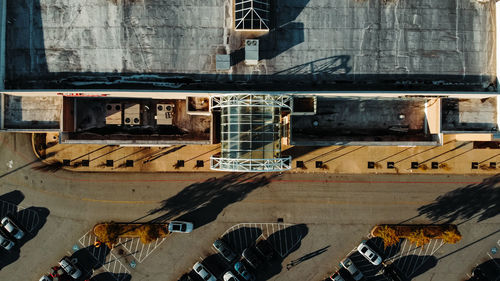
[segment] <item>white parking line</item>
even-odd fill
[[[39,226],[40,222],[39,216],[37,212],[28,208],[24,207],[20,205],[16,205],[12,203],[6,201],[0,200],[1,209],[0,218],[8,214],[12,214],[14,218],[28,233],[31,233]]]
[[[294,224],[278,223],[241,223],[231,227],[225,231],[223,235],[237,252],[241,252],[247,247],[252,244],[262,236],[265,239],[267,239],[279,254],[284,257],[300,242],[303,237],[303,233],[300,233],[300,229],[292,229],[291,227],[295,226]],[[239,229],[244,229],[241,231],[236,231]]]

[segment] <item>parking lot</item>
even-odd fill
[[[12,215],[15,220],[29,233],[33,232],[33,230],[37,229],[40,224],[40,220],[37,209],[34,207],[28,207],[28,208],[11,203],[6,201],[0,200],[0,218],[2,218],[8,214]]]
[[[367,244],[377,253],[382,257],[383,263],[377,266],[373,265],[357,251],[357,245],[347,256],[363,274],[366,280],[379,281],[391,281],[391,279],[383,275],[384,264],[386,265],[393,264],[402,275],[403,280],[410,280],[433,267],[438,263],[435,254],[444,244],[441,239],[432,239],[429,244],[419,247],[411,243],[405,239],[401,239],[400,242],[389,247],[384,247],[383,240],[379,238],[375,237],[367,240]],[[337,271],[342,267],[339,263],[335,270]],[[324,280],[330,280],[328,277]]]
[[[252,268],[246,261],[243,262],[250,273],[256,276],[257,280],[266,280],[281,272],[283,259],[292,252],[300,247],[301,240],[307,235],[308,231],[307,226],[303,224],[273,223],[240,223],[229,228],[222,234],[221,238],[237,255],[237,259],[229,263],[210,245],[212,254],[206,257],[200,259],[201,263],[217,278],[221,280],[224,274],[229,271],[238,276],[233,267],[236,261],[243,261],[242,252],[247,248],[254,246],[258,240],[266,240],[273,249],[276,255],[271,260],[265,261],[256,268]],[[189,278],[199,281],[200,277],[193,271],[182,276],[180,280],[189,280]]]

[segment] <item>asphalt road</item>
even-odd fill
[[[462,176],[402,176],[374,175],[358,176],[318,174],[231,174],[209,173],[135,174],[92,174],[42,170],[31,151],[30,134],[0,134],[0,200],[14,202],[22,208],[30,208],[38,213],[39,220],[38,227],[20,249],[8,254],[0,252],[0,280],[36,280],[57,262],[59,258],[71,251],[73,245],[99,221],[163,221],[178,217],[195,222],[195,230],[190,234],[172,235],[135,268],[128,268],[134,280],[176,280],[197,261],[213,254],[210,244],[227,229],[239,223],[270,223],[282,218],[285,223],[305,224],[306,232],[297,249],[286,256],[277,270],[268,276],[269,280],[321,280],[335,270],[335,266],[367,235],[372,226],[378,223],[410,223],[457,222],[464,239],[456,245],[445,245],[434,253],[437,262],[411,280],[463,280],[471,268],[482,261],[491,247],[500,239],[499,196],[498,177],[489,178]],[[286,264],[319,250],[318,254],[287,270]]]

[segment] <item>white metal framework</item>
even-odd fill
[[[219,108],[232,106],[255,107],[263,106],[270,107],[286,108],[291,109],[291,102],[292,98],[287,95],[256,94],[227,94],[229,95],[213,96],[211,98],[212,104],[212,108]]]
[[[270,5],[269,0],[234,0],[234,21],[235,19],[234,28],[237,30],[260,30],[265,31],[269,30],[270,12]]]
[[[241,171],[248,172],[281,171],[290,169],[291,157],[281,158],[281,112],[284,107],[290,109],[290,96],[262,94],[230,94],[212,97],[212,109],[221,109],[221,155],[211,157],[211,169],[223,171]]]
[[[291,169],[291,156],[285,158],[269,159],[235,159],[215,157],[212,156],[210,160],[211,160],[211,170],[226,171],[253,172],[276,172],[283,171]]]

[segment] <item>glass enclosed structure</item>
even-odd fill
[[[221,116],[221,155],[211,157],[211,166],[212,170],[256,172],[281,171],[290,169],[290,157],[281,157],[281,113],[283,109],[290,109],[290,97],[281,95],[232,94],[212,97],[212,109],[220,108]]]

